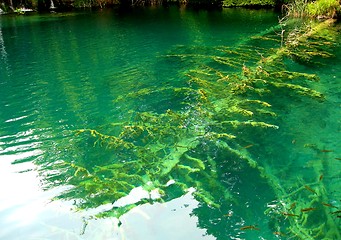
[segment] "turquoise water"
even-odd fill
[[[212,69],[221,68],[230,76],[239,73],[242,66],[252,66],[268,49],[280,46],[280,42],[258,40],[254,37],[267,36],[278,38],[278,13],[261,10],[225,9],[221,11],[199,11],[174,8],[147,8],[127,11],[119,10],[24,16],[0,16],[0,180],[1,185],[0,206],[1,239],[288,239],[293,236],[289,229],[293,222],[283,211],[298,215],[297,224],[307,228],[324,221],[334,222],[321,230],[325,234],[331,226],[338,226],[331,229],[340,235],[340,218],[330,212],[339,210],[341,206],[340,180],[341,176],[340,125],[340,108],[341,48],[338,34],[332,50],[336,56],[323,60],[321,65],[310,65],[288,60],[288,70],[318,75],[321,81],[305,84],[324,94],[324,101],[300,97],[278,89],[261,98],[273,105],[276,117],[267,116],[260,119],[255,115],[251,120],[268,122],[279,127],[266,129],[235,128],[226,127],[230,133],[237,136],[236,141],[220,139],[213,143],[207,134],[222,129],[214,123],[226,121],[226,115],[218,116],[213,120],[200,110],[200,102],[190,88],[196,89],[197,79],[188,80],[188,76],[212,75]],[[120,136],[120,126],[131,126],[138,122],[149,135],[123,136],[124,140],[139,147],[131,148],[107,146],[108,140],[96,141],[98,134],[91,134],[90,129],[109,136]],[[239,69],[219,65],[206,57],[226,53],[232,49],[244,54],[250,52],[254,55],[240,56]],[[180,125],[165,112],[169,109],[186,117]],[[245,121],[251,116],[231,112],[227,120]],[[224,103],[212,92],[214,104],[223,109]],[[251,167],[247,159],[254,159],[265,171]],[[227,146],[237,149],[243,158],[226,150]],[[137,113],[154,113],[163,120],[153,120],[154,115],[141,116]],[[121,211],[119,220],[109,211],[113,208]],[[317,208],[304,215],[299,208]],[[178,155],[181,162],[175,164],[169,157]],[[94,217],[108,210],[109,214],[101,218]],[[115,170],[116,163],[122,164],[119,173]],[[117,183],[122,179],[128,183],[123,187]],[[142,175],[140,180],[131,176],[135,173]],[[185,152],[182,145],[192,146]],[[155,128],[166,127],[166,133]],[[174,170],[163,170],[173,164]],[[156,161],[164,158],[164,166]],[[200,73],[202,65],[208,72]],[[312,239],[323,239],[320,234]],[[252,225],[255,229],[242,229]],[[158,137],[149,132],[157,132]],[[226,90],[219,88],[215,92]]]

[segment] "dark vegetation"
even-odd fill
[[[256,0],[0,0],[0,13],[16,13],[23,14],[29,11],[47,12],[52,11],[68,11],[83,8],[93,8],[97,9],[106,8],[117,6],[129,7],[140,6],[173,5],[199,7],[206,9],[212,8],[231,7],[264,8],[275,8],[283,11],[287,14],[294,17],[299,17],[308,16],[316,18],[337,18],[341,15],[340,13],[341,9],[339,0]]]
[[[272,7],[282,5],[282,0],[0,0],[0,8],[5,12],[13,12],[23,8],[36,10],[41,11],[46,11],[58,9],[63,10],[78,8],[101,8],[110,7],[116,5],[134,6],[143,5],[160,5],[171,4],[204,6],[205,8],[214,6],[215,7],[236,7],[240,6],[247,7]]]

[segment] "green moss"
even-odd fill
[[[272,7],[276,5],[276,1],[274,0],[223,0],[222,3],[223,7],[237,7],[254,6],[262,6],[267,7],[271,6]]]
[[[319,0],[311,2],[307,0],[292,0],[294,1],[289,1],[289,3],[283,5],[283,9],[284,9],[288,16],[295,17],[303,17],[324,18],[335,18],[339,16],[341,11],[340,2],[337,0]]]
[[[340,2],[337,0],[318,0],[311,3],[308,3],[307,8],[307,12],[309,16],[311,16],[321,18],[333,18],[337,17],[340,13],[341,9]]]

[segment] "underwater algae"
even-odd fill
[[[330,171],[323,163],[314,165],[316,182],[306,182],[302,179],[295,191],[290,191],[293,186],[292,181],[282,181],[279,173],[271,166],[271,162],[255,158],[248,150],[254,145],[249,132],[276,131],[279,127],[279,111],[271,101],[271,95],[276,94],[304,101],[306,99],[324,100],[324,95],[310,87],[309,82],[319,81],[319,77],[315,74],[292,71],[287,62],[297,62],[301,64],[321,64],[318,59],[333,57],[332,50],[337,41],[337,30],[332,19],[327,21],[305,23],[288,30],[284,36],[269,34],[260,35],[236,47],[222,46],[202,51],[195,47],[181,47],[163,57],[167,59],[191,62],[192,66],[183,73],[187,79],[186,86],[168,87],[154,89],[148,87],[119,98],[116,102],[122,104],[126,99],[145,97],[152,93],[166,91],[185,97],[179,109],[169,109],[163,112],[149,111],[129,112],[127,119],[94,129],[80,129],[76,131],[78,142],[75,147],[85,145],[106,153],[110,157],[94,165],[84,162],[61,161],[47,168],[54,171],[57,176],[62,175],[70,189],[62,193],[57,199],[74,199],[78,209],[92,209],[107,204],[112,204],[111,208],[97,213],[96,217],[120,217],[134,207],[145,203],[166,202],[185,194],[190,188],[195,190],[192,195],[203,205],[219,209],[223,203],[236,201],[235,197],[223,183],[219,173],[223,171],[229,171],[229,165],[220,163],[216,153],[223,154],[226,158],[242,162],[244,167],[255,169],[273,192],[276,197],[264,214],[264,218],[271,218],[274,223],[275,235],[303,239],[341,239],[338,214],[329,212],[333,206],[329,202],[327,191],[331,191],[330,186],[325,185],[321,173]],[[142,186],[148,192],[157,191],[158,197],[141,199],[135,203],[122,206],[114,206],[115,201],[127,196],[134,188]],[[259,41],[268,41],[277,48],[268,49],[256,46]],[[53,176],[45,179],[46,186],[66,184],[58,182]],[[243,226],[240,230],[259,230],[255,225]],[[334,212],[339,211],[336,206]]]

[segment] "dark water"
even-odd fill
[[[325,94],[325,101],[319,101],[273,92],[266,99],[275,106],[277,117],[271,120],[279,129],[236,130],[241,142],[231,146],[255,160],[265,171],[254,168],[222,149],[203,141],[188,153],[195,158],[206,157],[204,174],[194,173],[181,175],[181,171],[170,172],[170,178],[157,172],[146,176],[151,183],[150,190],[159,183],[165,184],[169,180],[184,182],[189,189],[187,193],[176,188],[167,190],[161,201],[153,201],[161,192],[148,193],[137,184],[131,194],[120,200],[112,196],[110,185],[119,178],[104,171],[98,178],[91,178],[99,168],[120,161],[133,162],[134,150],[112,151],[100,144],[94,144],[92,137],[74,134],[80,129],[94,129],[99,132],[114,135],[119,133],[113,123],[131,123],[136,117],[136,112],[151,112],[161,114],[169,110],[183,112],[192,107],[190,96],[161,90],[188,87],[187,72],[205,63],[198,58],[216,53],[211,49],[236,48],[241,45],[245,49],[261,51],[278,46],[280,43],[253,41],[254,37],[266,32],[278,37],[276,30],[268,30],[278,25],[278,14],[271,11],[234,9],[218,11],[196,11],[175,8],[136,9],[128,12],[120,10],[27,16],[0,16],[0,158],[0,239],[234,239],[287,239],[291,237],[289,217],[271,205],[281,206],[296,215],[301,211],[293,207],[294,202],[301,208],[316,208],[304,223],[304,212],[296,221],[304,227],[315,226],[326,211],[336,211],[341,208],[340,111],[341,48],[338,41],[333,49],[336,56],[322,61],[324,65],[312,66],[293,62],[289,64],[290,70],[319,75],[321,81],[307,85]],[[114,201],[116,207],[135,202],[142,199],[149,199],[151,203],[140,203],[118,219],[113,217],[95,219],[93,215],[112,208]],[[96,198],[96,192],[104,189],[88,190],[87,177],[103,182],[108,181],[108,194]],[[208,123],[193,111],[189,111],[188,126],[200,133]],[[290,194],[301,193],[288,203],[290,197],[277,198],[283,187]],[[173,153],[171,148],[162,148],[155,143],[156,155]],[[328,214],[329,218],[339,227],[340,221],[336,214]],[[212,196],[218,206],[204,200],[206,196]],[[242,64],[251,65],[256,62],[247,57]],[[233,196],[229,201],[223,198],[228,192]],[[143,146],[142,139],[137,139],[134,144]],[[147,88],[151,93],[137,95]],[[201,188],[204,197],[195,195]],[[331,229],[340,235],[340,228]],[[251,225],[254,229],[240,229]],[[322,234],[311,239],[322,239]],[[208,168],[215,169],[216,173],[211,173]],[[328,208],[321,203],[332,204]],[[321,226],[323,234],[328,231]],[[235,70],[229,70],[232,76]],[[58,200],[51,200],[58,195]]]

